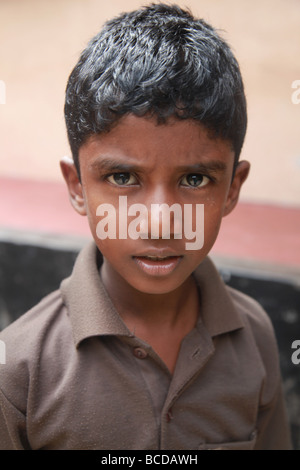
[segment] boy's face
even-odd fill
[[[82,215],[87,215],[93,237],[104,258],[103,271],[110,285],[124,283],[143,293],[161,294],[170,292],[182,286],[211,249],[216,239],[223,216],[229,214],[237,202],[241,185],[248,175],[249,163],[244,161],[239,163],[232,182],[234,154],[228,141],[209,138],[205,127],[195,121],[170,119],[166,124],[157,125],[156,120],[129,115],[124,117],[110,132],[90,137],[80,149],[79,156],[81,175],[80,183],[73,163],[62,161],[61,167],[68,186],[73,207]],[[182,238],[175,238],[176,224],[171,216],[169,236],[162,239],[163,230],[162,223],[151,204],[165,204],[169,207],[176,203],[179,204],[184,215],[186,206],[194,208],[190,214],[191,228],[203,229],[196,217],[196,205],[204,205],[204,242],[201,249],[186,249],[189,242],[182,230]],[[111,212],[109,220],[107,211],[101,214],[106,216],[106,221],[113,229],[115,218],[116,238],[99,239],[99,223],[102,218],[98,207],[105,203],[115,207],[115,212]],[[134,239],[128,235],[124,236],[124,227],[122,227],[123,239],[118,236],[119,223],[129,223],[139,216],[140,224],[137,228],[145,238]],[[126,202],[128,209],[134,204],[142,204],[145,210],[133,216],[118,213],[121,200]],[[159,233],[159,238],[151,238],[151,219]]]

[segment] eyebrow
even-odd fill
[[[226,171],[227,167],[227,164],[219,160],[212,160],[205,162],[201,162],[194,164],[181,166],[177,168],[182,171],[205,173],[207,172],[210,173],[215,173],[222,172]]]
[[[99,158],[90,164],[92,170],[93,169],[103,171],[115,171],[115,170],[124,172],[128,172],[133,171],[133,170],[138,168],[138,165],[135,165],[121,162],[117,160],[115,160],[111,158],[105,158],[103,159]]]
[[[125,163],[115,159],[111,158],[98,158],[90,165],[92,170],[105,171],[112,171],[129,172],[141,170],[141,166],[135,164]],[[227,167],[226,163],[219,160],[210,160],[206,162],[200,162],[193,164],[187,165],[183,165],[176,168],[177,171],[192,173],[192,172],[201,173],[217,173],[226,171]]]

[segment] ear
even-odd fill
[[[79,180],[77,170],[74,163],[72,159],[68,157],[62,157],[64,158],[60,161],[60,165],[62,173],[68,188],[70,201],[74,209],[81,215],[87,215],[83,193],[82,186]]]
[[[223,216],[230,214],[236,205],[238,201],[241,187],[244,182],[247,178],[249,173],[250,167],[250,163],[246,161],[240,161],[237,166],[235,172],[234,177],[229,190],[225,207],[223,214]]]

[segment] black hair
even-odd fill
[[[183,119],[194,119],[200,121],[211,133],[212,137],[219,137],[231,142],[237,164],[245,136],[247,124],[246,100],[239,66],[229,46],[219,35],[214,28],[201,19],[194,18],[189,10],[184,10],[177,6],[158,3],[119,16],[105,23],[102,29],[89,43],[81,55],[69,78],[66,90],[65,117],[69,141],[74,161],[79,175],[78,154],[80,147],[90,135],[108,131],[117,123],[121,116],[130,113],[140,116],[150,115],[156,117],[159,123],[164,123],[171,115]]]

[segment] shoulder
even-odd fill
[[[226,285],[225,287],[233,302],[235,307],[240,315],[242,316],[243,320],[253,331],[258,339],[261,335],[265,336],[267,334],[274,338],[274,332],[272,322],[269,316],[262,306],[253,298],[233,288]]]
[[[58,311],[61,309],[62,303],[61,295],[59,289],[46,296],[41,301],[28,311],[22,315],[3,330],[0,333],[0,339],[7,344],[13,343],[17,349],[22,349],[24,354],[24,349],[28,345],[28,341],[21,341],[33,337],[38,337],[44,329],[46,329],[56,316]]]
[[[241,292],[228,286],[225,287],[231,298],[233,303],[239,314],[242,318],[245,326],[244,331],[245,336],[251,340],[257,351],[265,372],[265,381],[262,392],[263,401],[266,403],[271,400],[275,389],[277,389],[278,382],[281,380],[279,354],[276,335],[271,319],[268,314],[260,304],[256,300]]]
[[[70,329],[66,325],[69,321],[66,310],[63,303],[60,291],[57,290],[44,298],[35,306],[12,323],[0,332],[0,340],[5,344],[5,364],[0,366],[0,387],[5,396],[21,410],[25,407],[27,393],[30,385],[30,381],[35,375],[40,363],[42,357],[46,354],[50,343],[52,349],[66,340],[67,335],[71,336]]]

